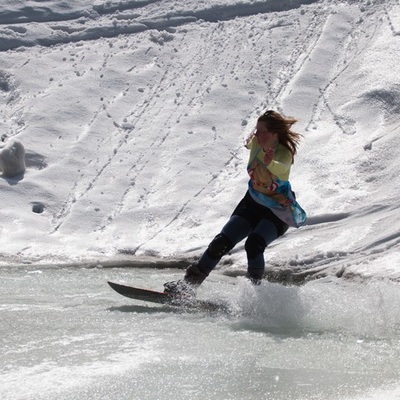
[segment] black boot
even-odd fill
[[[262,279],[256,278],[253,277],[248,274],[246,274],[246,279],[247,277],[254,286],[259,286],[261,283]]]
[[[208,274],[202,272],[196,264],[191,264],[187,269],[184,277],[184,281],[189,284],[196,288],[201,285],[202,282],[207,278]]]
[[[183,280],[168,282],[164,284],[164,293],[168,295],[172,300],[183,301],[189,301],[194,300],[196,296],[196,292],[194,287]]]
[[[261,270],[249,268],[247,274],[246,273],[246,278],[248,278],[252,284],[256,286],[260,285],[263,277],[264,271],[265,270]]]
[[[175,299],[182,300],[188,300],[196,298],[196,289],[204,280],[208,275],[200,271],[197,265],[190,265],[187,269],[183,280],[168,282],[164,284],[164,293],[166,293]]]

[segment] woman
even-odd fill
[[[296,201],[289,182],[290,171],[301,135],[292,131],[291,127],[298,120],[285,117],[277,112],[269,110],[258,118],[257,126],[245,145],[250,151],[250,156],[247,168],[250,178],[247,192],[234,211],[231,217],[220,233],[213,239],[197,264],[190,265],[187,269],[183,280],[164,284],[165,292],[172,296],[187,297],[195,295],[194,289],[198,287],[215,267],[223,256],[229,252],[235,245],[247,237],[245,244],[248,263],[247,277],[255,284],[259,284],[263,276],[265,268],[264,251],[267,246],[285,233],[290,226],[299,227],[306,221],[306,214]]]

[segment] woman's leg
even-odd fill
[[[278,238],[279,235],[275,224],[268,219],[262,219],[248,237],[245,244],[245,249],[247,254],[248,264],[248,271],[247,276],[256,283],[258,281],[262,278],[265,270],[264,249],[271,243]]]
[[[200,259],[197,265],[200,271],[207,275],[212,271],[224,255],[226,254],[238,243],[248,236],[252,229],[251,225],[245,218],[235,215],[233,215],[221,231],[212,241]]]
[[[246,237],[252,230],[251,224],[244,218],[234,214],[223,228],[221,232],[212,241],[200,259],[198,263],[189,266],[186,271],[183,281],[167,282],[164,286],[164,292],[174,296],[194,297],[193,287],[198,287],[207,277],[219,262],[223,255],[227,254],[235,245]]]

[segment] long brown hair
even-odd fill
[[[298,145],[302,136],[302,135],[291,130],[292,125],[298,121],[293,118],[289,117],[285,117],[277,112],[272,110],[268,110],[258,118],[258,122],[264,122],[268,130],[274,133],[278,134],[279,142],[284,146],[289,149],[293,157],[296,155]]]

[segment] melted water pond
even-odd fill
[[[268,400],[331,399],[398,399],[400,391],[400,295],[397,284],[387,282],[354,283],[337,280],[323,280],[290,287],[265,282],[259,287],[253,287],[244,278],[228,278],[215,272],[198,291],[198,298],[226,301],[229,305],[229,312],[194,311],[135,301],[118,295],[106,285],[109,280],[160,290],[163,282],[180,278],[182,271],[116,268],[112,269],[56,268],[3,268],[0,295],[0,335],[2,343],[0,354],[2,399],[12,400],[17,399],[141,399],[264,399]]]

